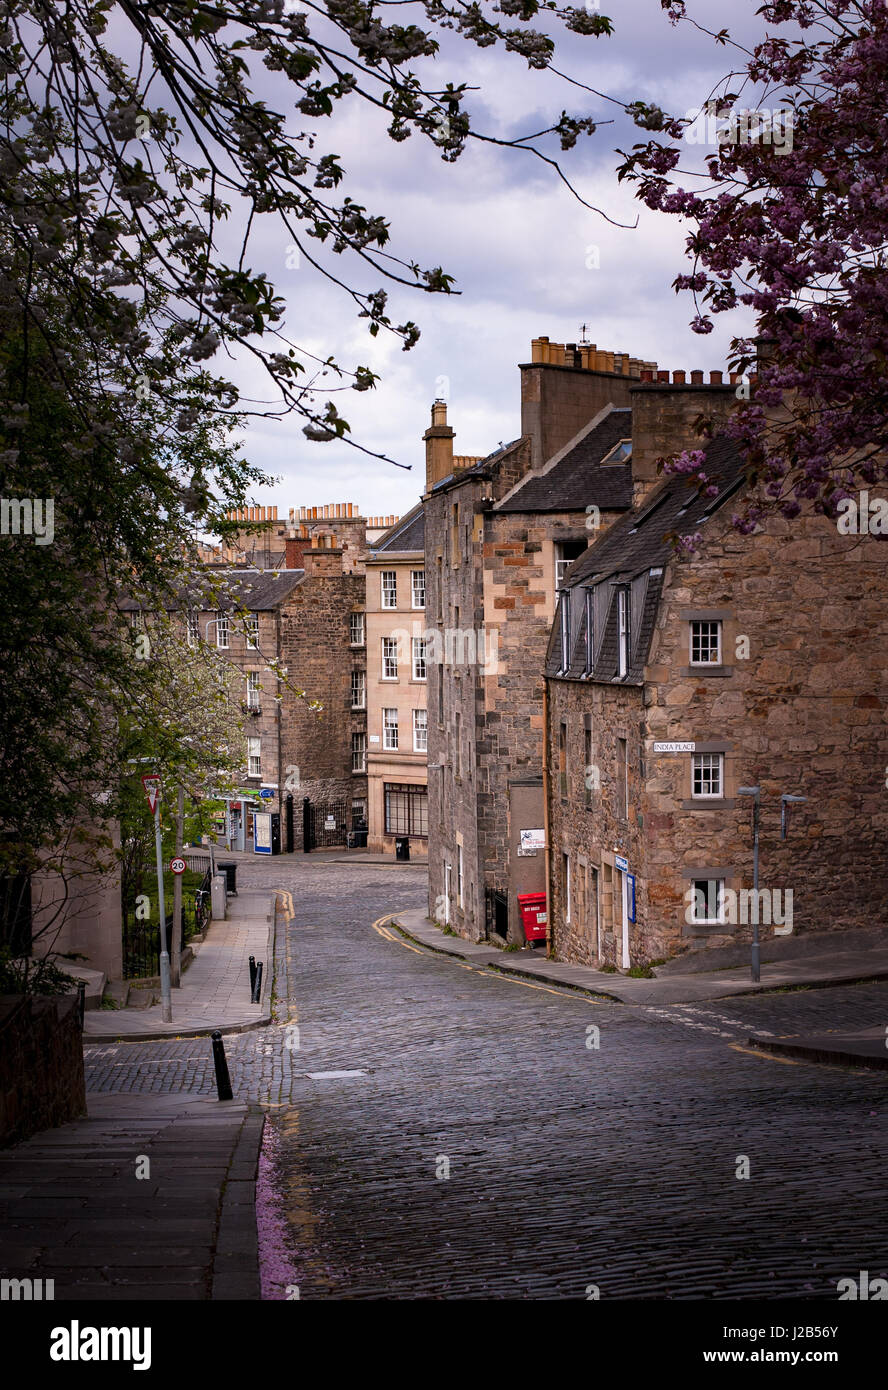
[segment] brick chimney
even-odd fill
[[[737,403],[734,387],[721,383],[721,372],[710,372],[710,383],[704,384],[702,372],[693,371],[691,384],[685,384],[685,371],[676,371],[670,385],[668,372],[659,373],[660,380],[643,382],[631,389],[633,506],[638,505],[662,477],[657,470],[657,460],[688,449],[705,448],[706,440],[694,427],[698,416],[705,416],[722,423]]]
[[[340,576],[344,573],[343,558],[343,551],[339,548],[333,548],[322,545],[315,545],[304,550],[303,557],[303,566],[307,578],[313,576],[323,577]]]
[[[288,533],[285,538],[285,569],[303,569],[303,550],[310,545],[310,540],[303,527],[300,534],[294,530]]]
[[[426,491],[453,472],[453,446],[454,432],[447,422],[447,406],[444,400],[436,399],[431,407],[431,424],[423,436],[426,447]]]

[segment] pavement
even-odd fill
[[[228,899],[226,921],[213,921],[201,943],[194,945],[195,959],[183,973],[181,985],[172,990],[172,1023],[163,1023],[160,1003],[142,1009],[92,1010],[84,1016],[84,1042],[94,1042],[126,1039],[201,1036],[212,1032],[233,1033],[264,1026],[271,1020],[272,964],[274,953],[275,893],[261,890],[245,890]],[[249,955],[264,963],[261,999],[257,1005],[250,1001]]]
[[[235,1299],[260,1297],[254,1195],[264,1116],[244,1101],[223,1102],[190,1096],[90,1095],[87,1118],[39,1134],[0,1155],[0,1265],[4,1278],[52,1279],[54,1300]]]

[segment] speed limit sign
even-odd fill
[[[184,873],[187,867],[184,859],[180,857],[176,857],[171,860],[170,865],[171,872],[175,875],[180,875]]]

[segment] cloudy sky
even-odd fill
[[[345,192],[391,223],[391,250],[424,266],[443,265],[461,293],[449,298],[390,288],[389,308],[394,322],[415,319],[423,336],[408,354],[394,338],[371,339],[351,300],[306,267],[287,269],[286,235],[271,222],[258,229],[252,263],[266,270],[288,303],[287,329],[292,341],[323,358],[332,353],[345,364],[366,363],[383,378],[374,392],[341,394],[336,401],[361,444],[410,466],[410,472],[365,456],[340,443],[309,443],[296,420],[254,422],[245,436],[249,457],[281,481],[254,494],[257,504],[277,503],[283,516],[290,506],[352,501],[367,514],[403,513],[417,500],[423,484],[423,434],[435,396],[447,398],[457,453],[483,454],[519,434],[519,362],[529,361],[533,336],[576,342],[583,322],[597,347],[629,353],[674,369],[723,367],[729,338],[748,324],[724,315],[706,339],[689,332],[693,301],[670,287],[684,263],[684,230],[676,219],[649,213],[616,178],[617,151],[643,137],[618,108],[545,72],[531,71],[521,57],[444,35],[433,81],[464,81],[479,89],[471,100],[477,126],[498,137],[514,138],[549,126],[564,109],[605,123],[559,159],[580,194],[625,227],[614,226],[575,200],[551,169],[530,154],[471,142],[457,163],[445,163],[430,142],[417,136],[394,144],[371,108],[355,97],[339,103],[333,118],[321,125],[321,148],[339,153],[347,172]],[[555,28],[558,67],[572,77],[620,100],[644,99],[681,114],[702,104],[732,63],[732,53],[686,25],[672,26],[657,0],[599,0],[616,28],[612,38],[583,38]],[[731,35],[749,44],[762,36],[755,3],[725,4],[690,0],[688,12],[711,29],[731,21]],[[248,394],[264,395],[264,384],[244,371],[239,377]],[[330,258],[333,270],[348,271],[341,258]],[[406,24],[409,5],[398,8],[398,21]]]

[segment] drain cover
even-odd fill
[[[367,1071],[363,1069],[356,1070],[337,1070],[312,1073],[307,1073],[308,1078],[316,1080],[325,1079],[333,1079],[348,1078],[367,1075]]]

